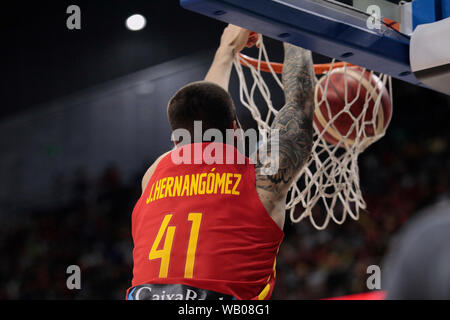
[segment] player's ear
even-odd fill
[[[233,120],[232,127],[233,130],[236,130],[240,128],[240,124],[235,120]]]
[[[174,143],[174,148],[176,148],[178,144],[178,141],[174,139],[174,135],[172,131],[171,138],[171,139]]]

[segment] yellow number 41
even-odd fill
[[[176,227],[172,226],[168,226],[173,215],[168,213],[164,218],[156,237],[149,254],[149,260],[161,259],[159,275],[160,278],[167,278],[170,260],[170,256]],[[193,273],[195,257],[202,214],[200,213],[189,213],[188,220],[192,222],[186,258],[185,271],[184,278],[193,278]],[[158,250],[158,248],[165,233],[166,234],[163,248]]]

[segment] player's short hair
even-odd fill
[[[218,85],[214,83],[205,81],[198,81],[187,85],[178,90],[168,103],[168,117],[172,130],[181,129],[187,129],[190,133],[193,140],[194,138],[194,121],[202,121],[202,134],[209,129],[217,129],[221,131],[225,140],[226,134],[226,129],[232,129],[233,120],[236,120],[236,113],[234,104],[232,98],[228,92]]]

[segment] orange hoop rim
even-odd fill
[[[274,72],[281,75],[283,68],[283,63],[273,62],[269,62],[263,61],[259,62],[259,60],[248,56],[241,53],[239,53],[240,57],[241,57],[240,62],[243,66],[247,66],[242,60],[246,61],[249,64],[256,68],[259,66],[261,71],[267,72],[271,72],[269,65],[270,65]],[[314,70],[316,75],[320,75],[325,73],[331,69],[331,70],[339,68],[343,68],[346,64],[349,67],[357,67],[354,65],[349,63],[343,62],[335,62],[337,63],[314,64]]]

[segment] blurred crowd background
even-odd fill
[[[165,110],[169,97],[182,85],[202,78],[208,70],[224,24],[180,10],[177,1],[80,1],[85,23],[79,33],[69,33],[60,15],[71,2],[61,0],[56,7],[41,7],[37,2],[28,11],[17,8],[6,9],[8,26],[1,29],[8,49],[3,52],[6,76],[2,78],[2,106],[0,113],[0,299],[123,299],[132,277],[131,212],[141,192],[141,179],[149,165],[172,145]],[[332,224],[324,231],[316,231],[308,221],[293,224],[286,218],[285,237],[277,261],[277,281],[273,299],[317,299],[366,292],[367,266],[381,265],[397,232],[417,212],[450,193],[450,159],[449,140],[450,98],[428,90],[394,80],[393,119],[385,137],[367,150],[359,159],[362,191],[368,208],[358,221],[348,220],[342,227]],[[152,16],[147,31],[132,34],[123,27],[123,20],[137,9]],[[71,265],[81,266],[81,290],[68,290],[66,268]],[[238,114],[244,127],[255,127],[249,113],[237,102]],[[230,83],[230,93],[238,101],[238,81],[234,73]],[[282,96],[274,94],[275,105],[282,106]],[[37,29],[29,22],[46,24]],[[59,18],[43,21],[52,14]]]

